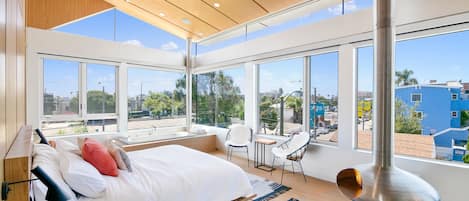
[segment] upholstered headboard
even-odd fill
[[[11,183],[21,181],[29,180],[31,176],[32,155],[33,137],[33,131],[31,126],[25,126],[21,127],[9,149],[4,159],[4,177],[6,182]],[[29,201],[29,182],[24,182],[8,186],[12,189],[8,194],[8,201]]]

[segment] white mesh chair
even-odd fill
[[[225,147],[226,145],[227,151],[227,160],[231,160],[233,149],[237,149],[244,148],[246,149],[246,151],[248,162],[248,167],[249,165],[249,154],[248,147],[251,142],[253,137],[253,133],[252,129],[246,126],[242,125],[232,125],[229,130],[226,136]]]
[[[282,167],[282,172],[281,183],[283,183],[283,178],[285,167],[285,162],[291,161],[292,167],[293,172],[295,172],[294,167],[294,162],[297,162],[303,175],[305,181],[306,183],[306,177],[304,173],[301,161],[306,151],[307,146],[309,143],[311,138],[308,132],[302,132],[298,134],[290,136],[290,139],[281,144],[276,147],[272,148],[272,152],[273,156],[272,166],[276,165],[274,160],[279,159],[283,162]]]

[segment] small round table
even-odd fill
[[[268,145],[273,145],[277,143],[275,140],[260,138],[259,138],[255,140],[255,150],[254,167],[262,170],[270,172],[274,170],[273,166],[268,166],[265,162],[265,146]]]

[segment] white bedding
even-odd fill
[[[128,152],[133,168],[133,172],[121,171],[119,177],[114,177],[104,176],[107,183],[105,195],[99,199],[81,198],[80,201],[192,201],[228,201],[239,197],[248,195],[252,193],[252,188],[246,174],[240,167],[211,155],[180,146],[176,145],[169,145],[140,151]]]

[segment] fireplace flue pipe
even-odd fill
[[[394,70],[395,48],[395,0],[374,0],[374,7],[373,11],[374,23],[373,29],[374,33],[374,56],[375,60],[374,67],[373,115],[373,162],[369,164],[360,165],[353,168],[347,168],[338,173],[337,178],[337,184],[340,191],[351,200],[362,201],[437,201],[441,200],[436,190],[429,184],[421,178],[394,166],[394,141],[393,137],[394,133]]]

